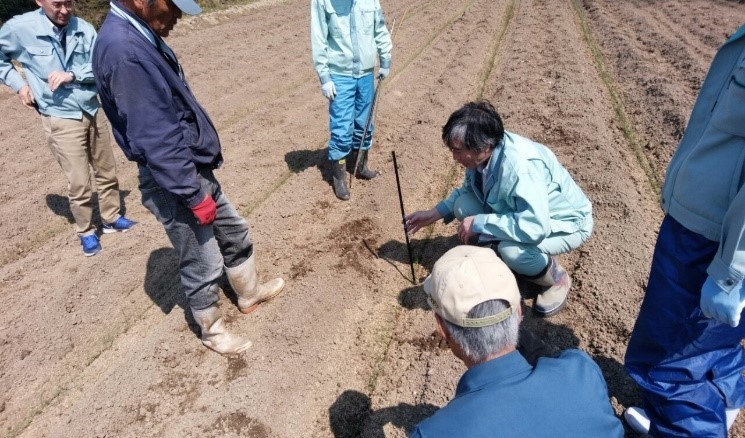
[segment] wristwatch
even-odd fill
[[[74,82],[76,78],[75,74],[71,71],[66,72],[70,74],[72,78],[72,82]]]

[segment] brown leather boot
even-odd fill
[[[544,272],[538,278],[528,279],[536,284],[547,288],[537,296],[534,305],[534,310],[541,316],[548,317],[556,314],[563,309],[566,303],[568,293],[571,287],[571,278],[555,257],[550,257],[549,264]]]
[[[241,312],[245,314],[250,313],[256,309],[258,305],[269,300],[279,294],[282,290],[285,283],[282,278],[275,278],[264,283],[259,283],[256,269],[254,253],[246,261],[239,265],[231,268],[225,267],[227,278],[238,299],[238,306]]]

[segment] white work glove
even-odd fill
[[[740,316],[745,306],[745,289],[742,283],[728,292],[722,289],[711,277],[707,277],[707,279],[702,287],[700,302],[700,306],[704,315],[708,318],[715,319],[736,328],[740,322]]]
[[[321,90],[324,97],[325,97],[330,101],[334,100],[336,96],[336,90],[335,85],[332,80],[327,82],[323,84],[322,83]]]
[[[390,69],[388,68],[380,68],[378,72],[378,78],[380,79],[384,79],[389,75]]]

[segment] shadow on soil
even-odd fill
[[[311,150],[297,150],[288,152],[285,156],[285,161],[287,164],[289,170],[294,173],[300,173],[311,167],[316,167],[320,172],[323,180],[331,184],[332,178],[331,170],[328,165],[327,154],[327,150],[325,147],[321,149]]]
[[[173,248],[164,247],[153,251],[148,258],[144,283],[144,289],[150,298],[161,310],[165,314],[169,314],[176,305],[184,310],[184,317],[190,330],[195,334],[199,336],[199,329],[193,317],[185,296],[181,290],[178,256]],[[237,307],[237,298],[224,275],[218,279],[218,285],[222,290],[228,300]]]
[[[58,216],[64,217],[70,224],[74,223],[74,218],[72,214],[68,197],[56,194],[47,194],[45,200],[48,207],[52,212]],[[91,201],[93,206],[93,210],[94,221],[100,223],[100,214],[98,206],[98,194],[94,192]],[[120,214],[126,215],[126,206],[125,199],[131,192],[127,190],[120,190],[120,201],[121,207]]]
[[[148,259],[144,284],[144,288],[147,294],[150,298],[161,310],[165,314],[169,314],[177,304],[184,309],[188,308],[184,294],[180,290],[179,262],[178,256],[173,248],[159,248],[151,253]]]
[[[335,438],[370,437],[385,437],[384,426],[390,423],[408,432],[417,424],[434,413],[439,407],[429,404],[413,405],[401,402],[399,405],[375,410],[371,409],[371,400],[367,395],[355,390],[345,390],[329,408],[330,427]]]
[[[323,181],[327,182],[329,185],[333,185],[332,171],[330,167],[327,155],[327,147],[314,150],[297,150],[288,152],[285,156],[285,160],[289,170],[293,173],[300,173],[311,167],[316,167],[319,171]],[[347,163],[346,167],[345,178],[349,178],[353,168],[352,161],[356,155],[350,154],[347,158]]]
[[[410,238],[411,255],[414,264],[418,264],[426,270],[426,273],[430,272],[435,261],[449,249],[460,244],[457,235],[447,237],[441,236],[433,238],[417,239]],[[395,268],[401,276],[411,281],[409,250],[408,249],[405,241],[390,240],[377,248],[377,252],[373,251],[369,248],[377,257],[385,261]],[[417,283],[420,284],[427,275],[422,276],[422,272],[417,272]]]

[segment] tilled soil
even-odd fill
[[[383,82],[371,165],[383,171],[375,181],[354,180],[350,202],[334,198],[325,161],[328,111],[311,64],[307,0],[261,0],[249,5],[182,20],[168,40],[179,56],[194,91],[213,118],[221,136],[226,164],[217,174],[228,196],[249,221],[262,277],[284,276],[287,290],[249,316],[241,316],[228,295],[221,302],[233,330],[248,333],[255,345],[241,356],[226,359],[202,347],[179,287],[176,257],[160,225],[139,203],[135,167],[116,150],[127,215],[141,223],[129,233],[102,237],[103,251],[92,259],[83,257],[73,229],[63,176],[45,144],[38,118],[5,87],[0,88],[0,162],[6,176],[0,190],[0,288],[5,305],[0,314],[0,434],[5,436],[50,437],[89,436],[217,436],[290,437],[405,436],[412,426],[448,401],[464,368],[434,334],[434,322],[420,287],[412,284],[391,155],[395,150],[407,212],[431,207],[461,181],[463,173],[440,142],[440,130],[448,115],[468,100],[487,97],[503,115],[507,129],[549,145],[593,201],[596,226],[592,237],[582,248],[560,258],[574,279],[568,308],[555,317],[543,320],[530,314],[531,290],[526,290],[525,324],[555,348],[579,347],[591,354],[603,370],[616,413],[641,400],[623,369],[623,355],[643,294],[661,213],[657,197],[667,163],[683,132],[695,97],[717,47],[745,21],[745,8],[740,1],[680,0],[382,0],[390,28],[395,17],[393,73]],[[457,242],[454,225],[438,224],[411,237],[417,277],[421,282],[441,254]],[[731,435],[745,437],[745,420],[739,418]]]

